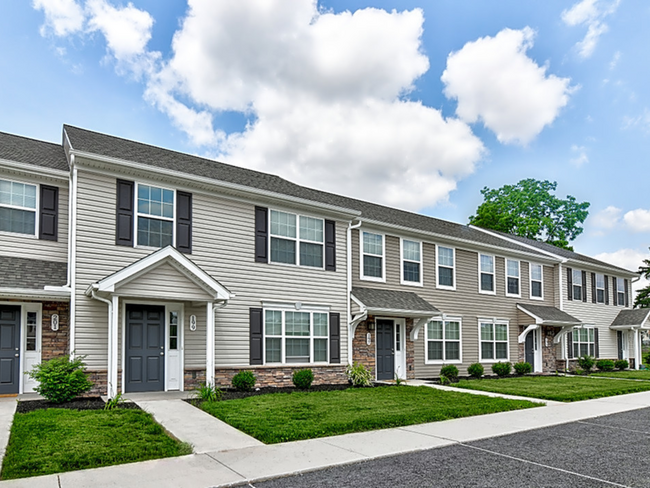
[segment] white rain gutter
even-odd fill
[[[69,334],[70,354],[73,355],[75,349],[76,329],[76,253],[77,247],[76,242],[77,228],[77,195],[78,171],[75,162],[75,157],[71,150],[70,159],[70,163],[72,171],[69,193],[70,208],[68,228],[69,226],[69,240],[68,285],[71,289],[70,300],[69,327]]]
[[[363,221],[360,221],[354,226],[350,220],[347,230],[347,261],[346,265],[347,277],[347,300],[346,304],[347,310],[347,319],[348,327],[347,334],[348,364],[353,365],[353,342],[352,329],[356,330],[356,324],[352,325],[351,307],[350,306],[352,282],[352,230],[361,227]],[[359,241],[361,246],[361,238]]]
[[[108,306],[108,349],[107,353],[108,357],[107,366],[107,394],[110,399],[114,398],[117,392],[117,386],[111,381],[113,368],[117,365],[113,365],[113,356],[112,352],[113,344],[113,337],[115,333],[113,330],[113,301],[100,297],[96,295],[96,290],[91,290],[91,298],[106,303]]]

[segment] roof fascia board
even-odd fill
[[[543,323],[543,319],[542,319],[528,310],[524,308],[519,304],[517,304],[517,309],[528,315],[536,321],[536,324],[541,324]]]
[[[384,227],[417,234],[422,236],[433,237],[437,241],[441,239],[448,241],[461,243],[465,244],[468,249],[479,251],[485,249],[496,250],[500,251],[500,256],[507,255],[516,255],[529,257],[536,260],[535,262],[556,263],[560,260],[556,258],[546,257],[540,254],[528,253],[524,251],[506,248],[455,237],[443,234],[420,230],[395,224],[386,223],[378,221],[361,218],[362,223],[370,225],[379,228]],[[529,246],[520,246],[524,248]],[[530,248],[534,251],[538,250]]]
[[[260,196],[276,200],[293,203],[323,210],[349,218],[361,216],[361,212],[356,210],[339,207],[266,190],[262,190],[248,186],[226,182],[210,178],[198,176],[183,172],[154,167],[154,166],[124,160],[71,149],[71,154],[77,157],[93,160],[100,162],[147,172],[151,172],[161,174],[167,176],[193,181],[219,189],[232,191],[246,195]]]
[[[366,307],[367,313],[371,315],[387,314],[394,315],[404,316],[409,317],[419,317],[426,318],[424,317],[442,316],[442,312],[428,311],[421,311],[398,309],[382,308],[370,307]]]
[[[8,167],[10,169],[24,172],[43,177],[60,180],[69,180],[70,172],[51,168],[13,161],[0,158],[0,166]]]
[[[636,273],[628,270],[624,270],[620,268],[616,267],[610,267],[605,264],[600,265],[570,258],[568,258],[566,262],[568,264],[572,264],[583,269],[590,270],[594,270],[598,271],[605,272],[611,275],[613,274],[624,275],[630,277],[635,277],[640,276],[640,273]]]
[[[517,240],[509,238],[486,229],[472,225],[468,226],[484,233],[503,240],[532,250],[539,253],[549,256],[562,263],[566,262],[567,259],[549,251],[541,249],[526,243],[521,242]]]
[[[18,298],[28,298],[49,299],[59,301],[65,301],[69,300],[71,295],[70,291],[60,290],[62,291],[48,290],[43,290],[19,288],[2,287],[0,290],[0,297],[7,298],[5,297]]]

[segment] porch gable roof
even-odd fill
[[[353,287],[351,296],[354,301],[358,303],[361,308],[374,315],[387,314],[394,315],[398,314],[407,317],[430,317],[441,315],[441,312],[434,306],[413,292],[397,291],[393,290],[355,287]]]
[[[545,306],[529,304],[517,304],[517,308],[534,319],[536,324],[541,325],[546,325],[560,327],[582,325],[582,321],[555,307],[551,306]]]
[[[642,308],[640,309],[633,309],[621,310],[610,326],[610,328],[615,329],[647,328],[650,328],[650,324],[647,323],[650,313],[650,309],[646,308]]]

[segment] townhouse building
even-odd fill
[[[25,373],[38,362],[70,352],[83,357],[98,391],[113,396],[118,392],[184,390],[205,382],[228,385],[236,371],[253,369],[260,385],[288,385],[295,369],[311,367],[318,383],[346,382],[345,366],[357,360],[370,368],[377,379],[436,377],[444,364],[457,364],[462,373],[470,363],[529,360],[537,373],[566,368],[580,354],[637,359],[640,350],[639,331],[647,327],[647,315],[630,308],[631,281],[639,275],[596,260],[532,241],[386,207],[300,186],[279,177],[65,125],[60,145],[0,133],[0,395],[31,391],[34,385]]]

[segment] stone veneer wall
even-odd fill
[[[221,368],[215,370],[215,385],[223,387],[231,387],[233,376],[239,372],[245,370],[252,371],[256,378],[256,387],[290,387],[294,385],[292,379],[294,371],[302,369],[311,369],[313,373],[314,377],[313,385],[332,384],[344,384],[348,382],[345,372],[346,366],[344,363],[339,365],[317,366],[305,366],[293,367],[284,365],[278,366]]]
[[[415,379],[414,356],[414,351],[415,345],[414,341],[410,340],[410,336],[414,326],[414,319],[410,318],[406,318],[406,334],[404,339],[403,339],[406,346],[406,369],[407,379]]]
[[[42,339],[41,356],[43,362],[69,353],[69,302],[42,302]],[[59,331],[51,331],[51,317],[54,313],[59,315]]]
[[[353,362],[362,364],[371,371],[373,379],[375,377],[376,356],[375,335],[375,327],[374,329],[375,320],[373,316],[368,316],[367,320],[358,324],[355,333],[353,340]],[[367,343],[367,334],[370,334],[371,339],[370,344]],[[372,326],[372,330],[370,330],[370,326]]]
[[[557,371],[559,362],[557,358],[557,345],[552,342],[556,334],[561,329],[554,327],[542,326],[541,342],[542,352],[542,373],[553,373]],[[520,343],[518,346],[518,361],[521,362],[525,361],[525,343]],[[519,326],[519,335],[523,332],[527,326]],[[565,369],[563,365],[561,369]]]

